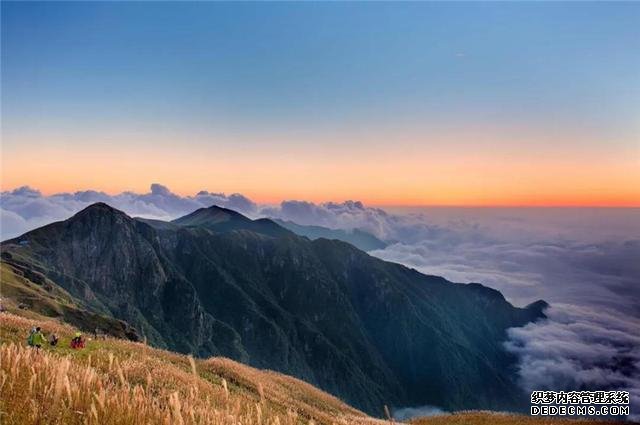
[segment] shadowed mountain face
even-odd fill
[[[309,241],[267,220],[251,220],[235,212],[216,207],[198,210],[171,223],[134,219],[104,204],[94,204],[67,220],[48,225],[1,244],[12,260],[39,272],[83,302],[87,308],[128,322],[155,345],[201,356],[224,355],[257,367],[277,370],[300,377],[377,416],[384,405],[397,406],[432,404],[451,409],[474,408],[498,409],[517,408],[523,402],[513,378],[513,360],[502,348],[506,329],[543,317],[543,301],[522,309],[511,306],[499,292],[477,284],[456,284],[372,257],[345,242],[322,239]]]

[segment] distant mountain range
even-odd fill
[[[541,318],[546,304],[542,300],[522,309],[510,305],[499,292],[478,284],[454,284],[440,277],[426,275],[400,265],[382,261],[343,241],[301,236],[269,219],[251,220],[234,211],[217,207],[203,208],[172,222],[132,218],[104,203],[96,203],[64,221],[53,223],[1,244],[3,261],[22,274],[41,275],[48,286],[73,296],[90,315],[104,315],[123,329],[128,325],[154,345],[200,356],[223,355],[257,367],[281,371],[301,378],[374,415],[381,415],[382,406],[435,405],[448,409],[517,409],[526,403],[515,382],[515,359],[502,348],[506,329]]]
[[[291,221],[287,221],[278,219],[273,219],[277,224],[301,236],[305,236],[312,240],[322,238],[339,240],[350,244],[364,251],[370,251],[385,248],[388,244],[369,233],[360,229],[345,230],[339,229],[333,229],[325,227],[312,225],[301,225]]]

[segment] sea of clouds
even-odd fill
[[[521,328],[511,329],[505,347],[519,356],[520,380],[523,390],[625,389],[631,392],[632,412],[640,412],[640,209],[572,208],[408,208],[384,209],[368,207],[357,201],[316,203],[294,200],[283,201],[278,205],[260,205],[240,194],[225,194],[202,191],[192,196],[179,196],[160,184],[152,184],[149,193],[124,192],[115,196],[91,190],[45,196],[35,189],[24,187],[2,193],[0,200],[0,234],[3,241],[50,222],[65,219],[94,202],[105,202],[134,216],[162,219],[173,219],[199,208],[217,205],[236,210],[253,218],[265,216],[340,229],[363,229],[388,242],[390,246],[370,253],[380,258],[402,263],[428,274],[440,275],[457,282],[479,282],[498,289],[514,304],[522,306],[541,298],[552,304],[547,311],[548,319]],[[403,417],[426,409],[400,411]],[[438,412],[437,407],[429,406],[428,412]]]

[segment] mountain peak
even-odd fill
[[[213,205],[207,208],[200,208],[191,213],[172,221],[173,223],[188,226],[210,226],[231,221],[250,222],[251,220],[238,212],[215,205]]]
[[[234,217],[238,219],[249,220],[251,219],[236,211],[216,205],[211,206],[203,209],[212,214],[221,215],[226,215],[230,217]]]
[[[293,235],[293,233],[269,219],[262,218],[262,219],[253,220],[233,210],[214,205],[207,208],[201,208],[185,216],[179,218],[172,221],[172,223],[183,226],[200,226],[216,232],[225,232],[237,230],[248,230],[257,233],[274,237],[288,236]]]
[[[103,202],[97,202],[88,206],[76,214],[77,215],[89,213],[107,213],[111,214],[113,213],[118,214],[122,214],[126,215],[125,213]]]
[[[114,219],[121,222],[132,220],[126,213],[111,206],[103,202],[96,202],[83,209],[67,220],[69,222],[74,222],[90,220],[91,221],[105,219],[105,218]]]

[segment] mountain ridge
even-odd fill
[[[39,267],[47,277],[86,303],[87,308],[104,311],[131,324],[153,344],[203,356],[220,354],[255,366],[290,373],[340,397],[363,410],[379,415],[382,405],[434,404],[447,408],[515,408],[523,405],[513,373],[514,360],[501,346],[507,327],[523,325],[544,316],[540,305],[522,309],[512,306],[485,286],[457,284],[374,258],[346,243],[327,239],[308,240],[291,232],[248,219],[234,216],[233,225],[176,223],[155,227],[101,203],[92,205],[67,220],[51,224],[1,244],[16,259]]]

